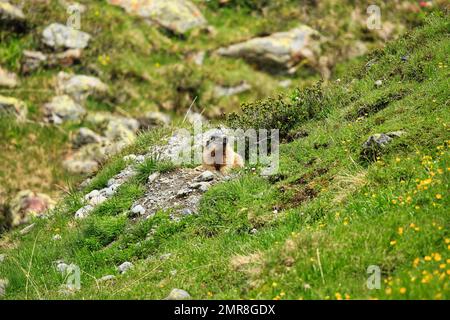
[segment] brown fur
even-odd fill
[[[241,168],[244,166],[244,162],[241,156],[235,152],[228,144],[228,139],[225,137],[220,138],[216,137],[212,137],[205,146],[203,151],[202,162],[203,167],[208,170],[214,170],[222,172],[220,173],[225,173],[229,172],[232,168]]]

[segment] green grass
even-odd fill
[[[186,290],[197,299],[449,299],[450,259],[449,191],[450,173],[450,121],[448,87],[449,63],[448,16],[442,14],[430,17],[426,26],[372,54],[368,59],[376,58],[375,64],[366,69],[366,60],[350,66],[346,75],[321,88],[328,98],[324,104],[312,99],[312,108],[321,116],[297,119],[288,133],[292,138],[296,132],[307,132],[308,136],[280,145],[280,171],[276,177],[265,179],[250,170],[243,170],[238,179],[213,186],[203,197],[198,214],[176,221],[170,219],[170,212],[159,211],[153,218],[145,220],[127,218],[129,207],[145,192],[144,182],[150,173],[172,168],[151,158],[138,168],[138,175],[122,186],[116,196],[98,207],[83,221],[74,220],[73,213],[82,205],[80,192],[74,193],[66,199],[48,220],[37,220],[33,231],[22,237],[16,230],[2,236],[0,251],[8,256],[0,266],[1,277],[10,280],[6,299],[44,298],[51,299],[162,299],[175,287]],[[82,271],[82,289],[70,297],[57,292],[64,279],[53,267],[53,262],[60,259],[78,264]],[[400,130],[407,132],[386,147],[374,162],[361,158],[361,145],[372,134]],[[127,152],[139,154],[168,134],[171,130],[144,134]],[[90,188],[101,186],[123,166],[119,157],[108,163]],[[369,290],[366,285],[369,265],[378,265],[381,270],[382,281],[380,290]],[[116,267],[124,261],[132,261],[136,268],[119,276]],[[97,285],[94,279],[107,274],[114,274],[118,277],[113,283]],[[62,241],[50,240],[55,233],[62,235]],[[383,85],[377,89],[374,82],[383,79]],[[270,108],[262,108],[260,112],[271,112]],[[408,62],[400,61],[408,53]],[[171,253],[166,260],[159,257]]]

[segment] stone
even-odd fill
[[[73,139],[73,145],[78,148],[85,145],[95,143],[99,143],[103,140],[101,136],[96,133],[92,130],[88,128],[83,127],[78,130]]]
[[[0,67],[0,87],[14,88],[15,87],[19,84],[18,83],[17,75],[13,73],[7,71]]]
[[[71,98],[70,96],[66,95],[59,96],[53,97],[51,101],[47,103],[43,106],[45,118],[48,122],[56,124],[61,124],[67,121],[79,121],[86,113],[85,109]]]
[[[144,117],[143,117],[138,120],[140,125],[140,129],[146,130],[155,127],[161,126],[165,126],[169,125],[171,121],[171,117],[168,115],[161,112],[155,111],[151,111],[153,112],[147,112]]]
[[[202,192],[206,192],[210,187],[211,186],[210,183],[206,182],[197,182],[195,183],[190,184],[190,185],[191,188],[200,190]]]
[[[63,167],[67,170],[72,173],[81,174],[91,174],[99,170],[99,163],[93,160],[82,160],[72,159],[68,159],[63,161]]]
[[[144,215],[145,213],[145,208],[141,205],[137,205],[135,206],[131,209],[131,212],[136,215]]]
[[[21,68],[21,72],[24,74],[28,74],[38,69],[46,64],[48,59],[46,55],[43,53],[38,51],[34,51],[24,50],[23,53],[22,63]]]
[[[248,91],[252,88],[251,85],[244,81],[242,81],[239,85],[233,86],[215,86],[214,89],[214,96],[218,98],[225,97],[227,97],[239,94]]]
[[[6,279],[0,279],[0,298],[6,295],[6,290],[9,283],[10,282]],[[1,5],[1,1],[0,3]]]
[[[375,86],[377,87],[381,87],[383,83],[382,80],[378,80],[376,81],[375,82]]]
[[[214,174],[210,171],[205,171],[197,177],[195,179],[196,182],[206,182],[214,180]]]
[[[120,185],[118,184],[114,184],[105,189],[105,193],[107,197],[111,197],[112,196],[116,193],[118,188],[119,188]]]
[[[68,67],[72,65],[81,60],[82,53],[82,49],[69,49],[63,52],[48,55],[48,66],[54,67],[55,66],[64,67]]]
[[[82,219],[86,217],[93,211],[94,207],[91,205],[87,205],[77,210],[75,214],[75,218],[78,219]]]
[[[28,111],[26,106],[24,102],[12,97],[7,97],[0,95],[0,115],[3,114],[7,114],[15,116],[16,120],[19,121],[24,121],[26,120],[27,112]]]
[[[206,55],[206,52],[204,51],[198,51],[200,52],[195,52],[189,53],[186,57],[186,58],[188,62],[192,62],[197,65],[200,66],[202,66]]]
[[[25,235],[29,233],[34,229],[35,225],[34,223],[26,227],[21,230],[20,229],[20,234],[23,235]]]
[[[54,241],[58,241],[62,239],[61,235],[57,234],[53,236],[52,239]]]
[[[89,34],[75,29],[59,23],[53,23],[44,29],[42,35],[42,39],[43,43],[55,49],[83,49],[87,47],[91,37]]]
[[[59,72],[57,78],[57,91],[61,94],[65,94],[70,96],[77,101],[80,102],[84,101],[88,96],[95,93],[102,94],[106,93],[109,89],[107,85],[103,83],[100,79],[92,76],[82,75],[74,75],[63,72]]]
[[[93,190],[84,197],[89,203],[92,206],[96,206],[102,203],[108,199],[102,195],[98,190]]]
[[[256,38],[227,47],[218,49],[217,53],[222,56],[242,58],[250,63],[258,65],[261,69],[265,69],[271,72],[276,73],[287,71],[291,73],[295,71],[296,67],[300,62],[305,61],[312,66],[317,68],[321,51],[321,45],[323,42],[321,35],[315,30],[305,25],[302,25],[294,29],[284,32],[275,33],[269,36]]]
[[[190,189],[182,189],[178,191],[176,196],[179,198],[185,197],[191,194],[192,192],[192,190]]]
[[[174,288],[164,300],[187,300],[191,299],[191,297],[189,293],[187,291],[180,289]]]
[[[159,178],[160,174],[159,172],[155,172],[151,174],[148,178],[148,183],[150,184],[154,182]]]
[[[118,267],[118,271],[122,274],[126,273],[126,272],[134,267],[134,265],[130,262],[127,261],[123,263],[119,266]]]
[[[22,224],[29,222],[30,217],[42,215],[48,210],[52,209],[56,203],[47,195],[42,193],[37,193],[30,190],[23,190],[18,192],[14,198],[10,202],[11,226],[15,227]]]
[[[187,119],[189,123],[193,124],[197,123],[201,123],[206,122],[206,118],[203,115],[199,113],[193,112],[189,110],[187,114],[186,115],[186,119]]]
[[[4,1],[0,1],[0,20],[5,20],[23,22],[26,18],[22,10],[19,8],[9,3]]]
[[[379,154],[381,150],[387,146],[392,140],[401,136],[406,133],[403,131],[393,131],[395,132],[381,133],[372,135],[364,142],[362,146],[361,157],[368,159],[374,160]]]
[[[116,277],[113,275],[106,275],[102,277],[97,281],[102,282],[108,282],[114,280]]]
[[[0,254],[0,263],[3,263],[5,260],[6,259],[6,255],[4,254]]]
[[[193,211],[192,210],[188,208],[184,208],[181,212],[181,214],[185,216],[192,215],[193,213]]]
[[[133,1],[129,0],[107,0],[110,4],[122,7],[128,13],[139,16],[148,21],[161,26],[177,34],[183,34],[192,29],[206,26],[207,22],[199,10],[191,1],[187,0],[137,0]]]

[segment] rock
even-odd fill
[[[106,93],[108,90],[108,86],[99,79],[95,77],[84,75],[72,75],[64,72],[60,72],[57,77],[57,89],[60,94],[66,94],[70,96],[77,101],[80,102],[84,101],[89,95],[96,93]]]
[[[377,87],[381,87],[383,83],[382,80],[378,80],[376,81],[375,82],[375,86]]]
[[[26,227],[21,230],[20,229],[20,234],[23,235],[25,235],[29,233],[34,229],[35,225],[34,223]]]
[[[114,184],[112,185],[107,188],[106,187],[105,193],[107,197],[110,197],[114,195],[117,191],[117,189],[118,189],[120,185],[118,184]]]
[[[3,263],[5,260],[6,259],[6,255],[4,254],[0,254],[0,263]]]
[[[195,5],[190,0],[154,0],[150,1],[146,0],[138,0],[134,1],[126,0],[107,0],[110,4],[119,6],[125,9],[129,13],[139,16],[149,21],[157,24],[175,33],[183,34],[192,29],[205,26],[207,23],[204,17]]]
[[[269,36],[265,37],[256,38],[224,48],[217,49],[217,53],[223,56],[243,58],[250,63],[256,63],[260,68],[277,73],[281,71],[288,71],[293,72],[298,64],[305,60],[313,67],[318,67],[319,58],[321,53],[322,38],[318,32],[307,26],[303,25],[289,31],[275,33]]]
[[[106,275],[102,277],[97,281],[102,282],[106,282],[114,280],[116,277],[113,275]]]
[[[67,159],[63,161],[63,165],[69,172],[79,174],[90,174],[95,172],[98,171],[99,167],[99,163],[93,160],[88,160]]]
[[[206,122],[206,121],[205,117],[201,114],[199,113],[193,112],[189,110],[187,114],[186,113],[186,118],[191,124],[200,123]]]
[[[14,88],[15,87],[19,84],[18,83],[17,75],[9,72],[0,67],[0,87]]]
[[[206,192],[210,187],[211,186],[210,183],[206,182],[195,182],[197,183],[192,183],[190,186],[191,188],[200,190],[202,192]]]
[[[10,207],[11,218],[12,220],[10,225],[14,227],[28,222],[30,217],[42,215],[48,210],[54,207],[55,203],[48,195],[41,193],[36,193],[32,191],[28,190],[22,190],[12,199],[9,205]]]
[[[205,171],[197,177],[196,176],[195,181],[200,182],[205,182],[214,180],[214,174],[210,171]]]
[[[203,65],[204,60],[206,55],[206,52],[204,51],[201,51],[197,52],[189,53],[186,57],[186,58],[188,62],[192,62],[199,66]]]
[[[135,266],[130,262],[129,263],[128,261],[123,263],[118,267],[118,271],[122,274],[126,273],[129,270]]]
[[[132,213],[136,215],[144,215],[145,213],[145,209],[144,207],[140,205],[135,205],[137,206],[134,206],[131,210]]]
[[[15,21],[19,22],[23,22],[26,18],[22,10],[15,6],[9,3],[4,1],[0,1],[0,21],[3,20]]]
[[[89,34],[61,24],[57,23],[53,23],[44,29],[42,36],[42,41],[47,45],[55,49],[65,48],[66,49],[83,49],[87,47],[91,37]]]
[[[85,109],[77,103],[70,97],[67,95],[63,95],[61,96],[57,96],[43,106],[45,117],[48,122],[56,124],[61,124],[67,121],[77,121],[81,119],[86,113]]]
[[[117,125],[121,124],[122,125],[129,130],[133,132],[138,132],[140,125],[137,119],[117,116],[110,113],[102,112],[98,112],[96,113],[89,113],[86,118],[86,121],[97,127],[106,127],[112,122]]]
[[[131,161],[135,161],[137,157],[137,156],[133,154],[130,154],[125,156],[124,155],[123,160],[128,162]]]
[[[52,66],[66,67],[70,66],[80,61],[82,54],[82,50],[80,49],[69,49],[65,51],[60,53],[52,54],[48,55],[48,66],[54,67]]]
[[[46,55],[41,52],[37,51],[32,51],[24,50],[23,53],[22,63],[21,68],[21,72],[24,74],[28,74],[38,69],[46,64],[48,59]]]
[[[108,199],[102,195],[98,190],[93,190],[84,197],[89,203],[92,206],[96,206],[102,203]]]
[[[192,210],[188,208],[184,208],[181,212],[181,214],[185,216],[192,215],[193,213],[193,211]]]
[[[87,205],[77,210],[75,214],[75,218],[78,219],[82,219],[89,215],[93,210],[95,208],[91,205]]]
[[[193,190],[185,188],[187,189],[182,189],[178,191],[176,196],[179,198],[185,197],[191,194]]]
[[[110,141],[120,142],[122,144],[117,144],[116,147],[119,147],[114,152],[111,148],[108,153],[115,153],[120,151],[124,147],[134,142],[136,137],[135,131],[130,130],[130,128],[120,121],[110,121],[108,124],[106,129],[104,133],[105,137]]]
[[[148,178],[148,183],[150,184],[154,182],[159,178],[160,174],[159,172],[155,172],[151,174]]]
[[[8,280],[4,279],[0,279],[0,298],[6,295],[6,290],[9,283]],[[0,1],[0,5],[2,4]]]
[[[174,288],[164,300],[187,300],[191,299],[191,297],[188,292],[185,291],[185,290]]]
[[[279,86],[283,88],[287,88],[291,86],[292,84],[292,80],[288,79],[284,80],[283,80],[278,83]]]
[[[57,234],[53,236],[52,239],[54,241],[58,241],[62,239],[61,235]]]
[[[226,97],[239,94],[248,91],[252,88],[251,85],[244,81],[242,81],[239,85],[235,86],[215,86],[214,89],[214,96],[218,98],[222,97]]]
[[[154,127],[163,126],[169,125],[171,121],[171,117],[168,115],[161,112],[149,112],[145,114],[145,116],[139,119],[140,129],[146,130]]]
[[[103,140],[102,137],[90,129],[88,128],[83,127],[78,130],[73,140],[73,145],[78,148],[85,145],[95,143],[99,143]]]
[[[15,116],[18,122],[19,121],[25,121],[26,119],[27,111],[28,111],[26,106],[25,103],[15,98],[9,97],[7,97],[0,95],[0,114],[10,114]]]
[[[403,131],[394,131],[396,132],[381,133],[372,135],[366,140],[362,146],[361,157],[372,160],[376,158],[379,154],[381,150],[387,146],[393,139],[399,137],[406,133]]]

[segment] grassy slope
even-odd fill
[[[205,50],[210,52],[221,46],[281,30],[287,30],[301,21],[319,30],[330,39],[330,48],[340,56],[355,39],[365,38],[370,48],[380,45],[380,36],[364,29],[364,23],[353,23],[351,12],[366,5],[364,1],[345,1],[336,6],[335,1],[321,1],[317,7],[306,1],[300,8],[297,1],[270,1],[269,9],[264,13],[251,13],[244,8],[216,8],[213,1],[206,5],[204,1],[195,1],[209,22],[218,31],[216,36],[194,32],[183,39],[166,34],[157,28],[149,26],[140,19],[123,13],[122,9],[109,5],[104,1],[79,0],[88,5],[88,10],[81,16],[81,28],[93,36],[89,48],[84,51],[81,63],[72,67],[41,70],[22,78],[20,87],[14,90],[0,89],[0,94],[20,98],[28,104],[30,120],[39,122],[42,117],[40,107],[54,95],[53,78],[60,70],[78,73],[96,75],[111,86],[111,95],[101,100],[90,99],[86,107],[91,111],[109,111],[132,116],[142,115],[144,111],[158,109],[167,101],[175,102],[176,108],[172,113],[183,112],[193,99],[193,95],[199,95],[195,108],[213,116],[224,110],[233,110],[242,102],[263,98],[275,92],[283,91],[277,82],[286,78],[282,76],[273,77],[255,70],[243,61],[207,55],[203,66],[198,67],[186,62],[184,56],[190,52]],[[64,157],[70,148],[69,136],[72,131],[87,124],[79,123],[70,123],[57,128],[36,123],[17,124],[3,117],[0,121],[0,148],[8,151],[0,153],[0,160],[3,164],[0,174],[0,202],[5,201],[19,190],[26,189],[49,193],[56,196],[66,189],[67,182],[78,183],[83,177],[70,175],[62,168],[60,159]],[[57,0],[51,0],[49,4],[26,1],[24,10],[29,20],[29,30],[22,35],[0,29],[0,65],[18,73],[23,50],[46,50],[40,42],[41,31],[51,22],[65,23],[68,15]],[[386,21],[400,22],[410,26],[421,22],[422,15],[402,11],[396,2],[380,3]],[[214,99],[211,93],[214,84],[237,85],[242,79],[253,85],[254,90],[237,96]],[[298,74],[292,77],[293,85],[302,86],[318,79],[318,75],[302,67]],[[185,92],[178,93],[177,87],[192,87],[193,91],[187,99]]]
[[[142,194],[143,188],[138,178],[123,186],[117,197],[101,206],[87,220],[73,221],[72,213],[81,206],[79,193],[73,193],[51,219],[36,221],[37,227],[28,235],[20,236],[17,231],[3,236],[1,248],[9,257],[0,267],[0,275],[10,281],[7,298],[66,298],[56,291],[64,280],[52,266],[52,262],[59,259],[78,264],[82,270],[82,290],[72,298],[162,298],[174,287],[186,289],[195,299],[226,298],[287,299],[392,298],[449,298],[450,258],[448,198],[450,163],[448,75],[449,25],[447,17],[433,17],[429,24],[373,55],[378,61],[368,70],[363,65],[351,67],[347,77],[325,89],[332,101],[325,108],[328,114],[325,119],[299,124],[299,129],[308,131],[309,136],[282,146],[279,181],[269,181],[245,171],[240,179],[213,187],[203,198],[200,215],[187,217],[178,223],[171,222],[167,213],[160,212],[153,219],[130,223],[124,216],[132,200]],[[375,163],[359,161],[360,146],[371,133],[405,130],[406,134],[392,143]],[[135,269],[117,278],[114,283],[97,285],[93,278],[116,272],[115,267],[125,260],[132,260],[136,265]],[[360,108],[374,105],[392,92],[406,92],[400,100],[389,99],[384,109],[359,119],[352,116]],[[367,290],[366,283],[368,265],[380,265],[383,279],[381,290]],[[117,156],[94,183],[96,188],[102,186],[110,176],[124,165]],[[160,133],[142,135],[134,152],[142,152],[147,146],[159,141]],[[145,174],[164,166],[147,165],[140,170]],[[375,89],[374,80],[383,79],[383,87]],[[62,241],[51,241],[55,233],[62,234]],[[172,253],[168,260],[157,259],[161,254]],[[408,63],[401,63],[401,57],[409,53]],[[254,235],[249,232],[253,227],[260,231]],[[154,236],[145,238],[154,227]]]

